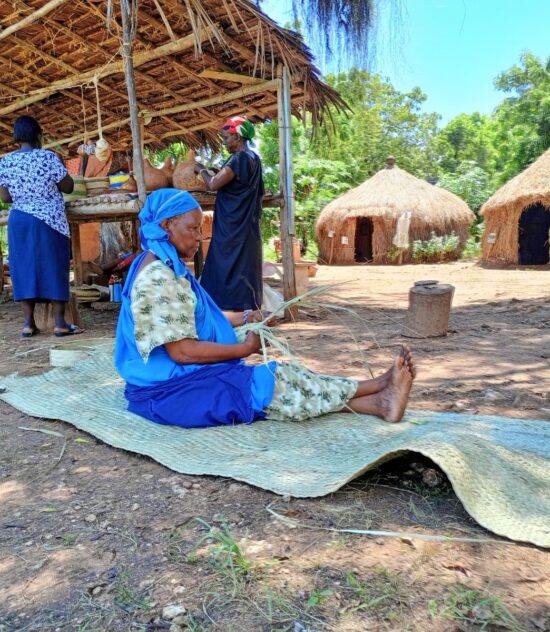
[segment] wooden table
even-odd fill
[[[66,210],[68,222],[70,227],[75,286],[83,285],[84,279],[84,273],[81,253],[80,232],[80,225],[87,223],[111,223],[128,221],[132,223],[132,249],[137,252],[140,248],[138,215],[141,210],[136,196],[126,195],[128,205],[116,205],[118,194],[109,194],[66,203]],[[204,211],[214,209],[216,197],[215,193],[199,191],[190,191]],[[263,208],[279,206],[280,197],[277,195],[265,195],[262,204]],[[194,257],[195,275],[200,276],[203,266],[202,246]],[[8,211],[0,212],[0,226],[7,224]]]

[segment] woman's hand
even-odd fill
[[[250,351],[249,355],[260,352],[262,347],[261,343],[261,339],[259,335],[250,331],[247,334],[244,343]]]
[[[253,323],[258,323],[263,321],[264,317],[261,311],[259,310],[255,310],[251,312],[250,312],[248,316],[248,322]]]
[[[194,172],[197,174],[199,174],[201,170],[206,169],[206,167],[200,163],[195,163],[194,168]]]

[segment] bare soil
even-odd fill
[[[439,542],[348,534],[324,529],[356,528],[480,538],[494,537],[470,520],[441,472],[418,454],[406,455],[320,499],[289,499],[227,479],[179,475],[144,457],[112,448],[64,423],[30,418],[0,401],[2,449],[0,455],[0,631],[114,632],[147,630],[288,631],[293,632],[387,630],[409,632],[471,630],[550,630],[550,568],[548,552],[528,545]],[[548,298],[549,269],[486,269],[468,261],[443,265],[322,267],[310,286],[339,283],[327,300],[351,308],[357,315],[316,309],[295,323],[280,327],[309,368],[358,378],[368,374],[366,362],[376,374],[386,368],[400,343],[408,341],[415,351],[419,374],[412,393],[411,407],[550,420],[550,302]],[[449,336],[444,338],[411,340],[400,336],[411,284],[418,279],[435,279],[456,286]],[[58,340],[48,334],[21,341],[19,308],[6,297],[0,307],[0,375],[16,371],[28,375],[48,369],[48,348]],[[87,337],[114,334],[116,311],[82,309]],[[267,508],[313,528],[294,527],[273,516]],[[21,428],[53,430],[63,437]]]

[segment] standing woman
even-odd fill
[[[217,191],[215,207],[212,238],[201,280],[202,285],[221,310],[228,312],[242,312],[245,323],[251,311],[260,309],[262,302],[262,244],[260,227],[262,199],[264,192],[260,157],[250,149],[249,142],[255,135],[254,125],[242,116],[227,120],[222,129],[222,142],[231,155],[217,174],[212,177],[202,165],[197,165],[195,170],[200,173],[209,191]]]
[[[81,333],[81,329],[65,321],[65,310],[69,297],[70,236],[62,193],[72,193],[74,184],[62,162],[53,152],[41,149],[42,133],[39,123],[31,116],[20,116],[14,124],[13,139],[21,148],[0,160],[0,199],[4,202],[13,202],[8,221],[8,247],[14,300],[21,302],[24,318],[22,337],[30,337],[38,333],[34,317],[35,303],[40,302],[52,302],[55,323],[54,333],[57,337]]]

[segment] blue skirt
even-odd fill
[[[140,387],[126,383],[125,396],[128,401],[128,410],[158,424],[191,428],[248,423],[267,417],[265,413],[254,409],[252,393],[253,366],[242,364],[225,363],[216,365],[206,366],[194,372],[148,387]]]
[[[12,208],[8,219],[8,240],[10,275],[12,280],[14,300],[57,301],[67,302],[69,298],[70,239],[50,227],[43,221],[30,214]]]

